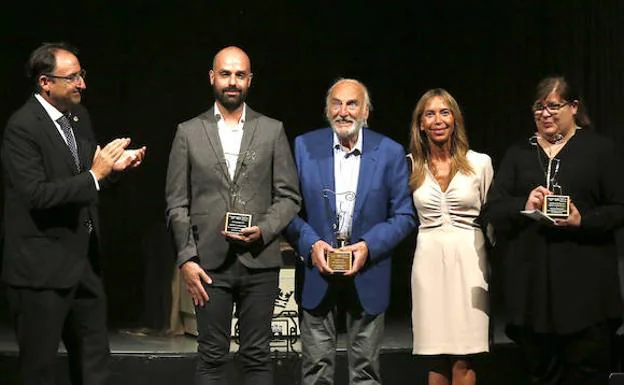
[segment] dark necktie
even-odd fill
[[[350,157],[351,156],[359,156],[361,155],[361,151],[358,149],[351,150],[353,151],[344,154],[344,158],[346,159]],[[335,144],[334,147],[335,149],[340,150],[341,148],[340,144]]]
[[[65,136],[67,144],[69,148],[72,155],[77,172],[80,172],[80,163],[77,150],[77,146],[70,121],[66,115],[64,115],[58,119],[57,118],[57,122],[61,128]],[[87,217],[84,221],[84,224],[89,234],[93,231],[93,223],[91,219],[89,214],[87,212]]]
[[[72,127],[68,118],[66,115],[64,115],[58,119],[57,118],[57,122],[61,128],[65,136],[67,144],[71,152],[77,171],[80,172],[80,163],[78,155],[77,146],[73,132]]]
[[[348,158],[351,156],[357,156],[361,155],[361,153],[359,149],[354,149],[354,150],[344,155],[346,156],[343,157]]]

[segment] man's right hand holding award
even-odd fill
[[[326,254],[335,251],[333,247],[326,242],[324,240],[320,239],[313,244],[310,253],[312,264],[323,274],[333,274],[334,272],[329,266],[326,259]]]

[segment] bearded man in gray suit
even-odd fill
[[[239,318],[240,356],[245,384],[273,384],[273,378],[269,347],[274,301],[278,291],[278,275],[282,260],[277,237],[299,211],[301,202],[296,171],[282,123],[257,113],[246,105],[245,100],[252,78],[250,61],[246,53],[237,47],[226,47],[216,54],[209,74],[215,97],[214,107],[199,116],[179,125],[171,149],[167,176],[166,191],[168,225],[173,233],[181,275],[194,302],[198,328],[198,361],[195,384],[226,384],[225,364],[229,353],[232,310],[235,302]],[[226,227],[225,222],[226,212],[250,214],[252,223],[236,232]]]

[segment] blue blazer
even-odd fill
[[[409,175],[403,147],[389,138],[364,128],[362,150],[351,237],[352,243],[365,240],[369,253],[367,262],[355,277],[355,284],[359,299],[366,313],[374,315],[385,311],[389,303],[391,272],[391,250],[416,227],[415,214],[408,184]],[[320,239],[332,244],[335,239],[332,229],[333,215],[336,211],[335,198],[323,198],[323,189],[334,190],[333,132],[331,128],[324,128],[307,133],[296,138],[294,150],[303,201],[302,211],[286,228],[286,237],[304,259],[305,271],[302,296],[302,307],[311,310],[318,306],[327,292],[328,281],[311,262],[310,255],[311,246]]]

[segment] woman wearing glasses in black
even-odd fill
[[[489,193],[486,215],[495,228],[499,245],[504,253],[502,269],[508,326],[507,333],[523,350],[534,384],[606,384],[610,365],[610,343],[616,321],[623,312],[619,291],[614,233],[624,222],[624,190],[614,146],[610,141],[588,128],[590,122],[580,97],[564,77],[549,77],[539,82],[532,110],[537,131],[529,139],[512,146],[506,153]]]

